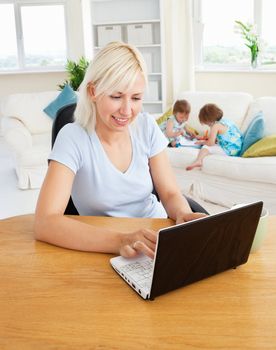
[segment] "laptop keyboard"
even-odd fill
[[[121,267],[120,269],[122,273],[127,275],[136,283],[141,287],[147,289],[149,289],[151,285],[151,279],[153,267],[153,260],[150,260],[152,259],[141,262],[135,262],[127,264]]]

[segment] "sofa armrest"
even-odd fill
[[[3,117],[2,120],[2,131],[4,138],[8,143],[16,152],[20,154],[24,152],[28,149],[32,147],[32,137],[30,132],[20,120],[14,117]]]

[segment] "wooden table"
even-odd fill
[[[152,301],[144,301],[114,272],[109,263],[111,255],[73,251],[35,241],[33,237],[33,215],[26,215],[0,221],[0,349],[174,349],[276,349],[276,217],[269,217],[269,234],[261,250],[250,256],[248,263],[235,270],[228,271],[159,297]],[[130,219],[82,217],[76,219],[97,225],[112,227],[119,227],[123,230],[135,229],[142,226],[156,229],[170,225],[170,220],[154,219]]]

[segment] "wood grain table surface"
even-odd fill
[[[34,215],[27,215],[0,220],[0,349],[120,349],[276,349],[276,216],[269,217],[269,230],[268,235],[261,249],[250,256],[248,262],[235,270],[230,270],[159,297],[152,301],[144,301],[114,272],[109,262],[112,255],[74,251],[35,241],[33,234]],[[144,227],[157,229],[171,225],[172,221],[165,219],[138,219],[95,217],[80,217],[74,218],[94,225],[118,228],[125,232]]]

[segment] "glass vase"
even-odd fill
[[[258,55],[251,55],[251,65],[252,69],[256,69],[258,65]]]

